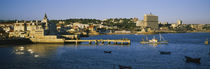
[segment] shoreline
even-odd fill
[[[97,35],[125,35],[134,34],[143,35],[152,34],[165,33],[210,33],[210,32],[196,32],[192,31],[189,31],[185,32],[150,32],[146,33],[148,32],[144,33],[112,33],[100,34]],[[96,35],[88,35],[91,36],[98,36]]]

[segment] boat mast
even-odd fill
[[[148,41],[148,38],[146,34],[146,41]]]
[[[161,42],[161,37],[162,39],[160,32],[159,34],[160,40]]]

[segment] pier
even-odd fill
[[[107,40],[100,39],[98,40],[66,40],[63,42],[68,43],[76,43],[77,44],[83,42],[88,42],[90,44],[94,43],[97,44],[99,43],[104,44],[105,42],[109,44],[113,43],[114,44],[122,44],[120,45],[130,44],[130,40],[126,39],[110,40],[109,39]]]

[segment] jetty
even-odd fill
[[[66,40],[63,42],[68,43],[76,43],[77,44],[83,42],[88,42],[90,44],[95,43],[96,44],[101,43],[102,44],[106,43],[111,44],[111,43],[116,44],[122,44],[120,45],[130,44],[130,40],[126,39],[120,39],[114,40],[106,39],[108,40],[100,39],[98,40]]]

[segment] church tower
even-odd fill
[[[48,23],[48,18],[46,12],[42,21],[44,23]]]
[[[46,12],[44,16],[44,17],[41,22],[45,25],[43,26],[45,30],[46,30],[50,29],[48,27],[49,22],[48,19]]]
[[[57,33],[56,23],[53,23],[49,22],[46,12],[44,16],[44,17],[41,22],[42,24],[43,29],[45,30],[44,34],[47,35],[56,35]]]

